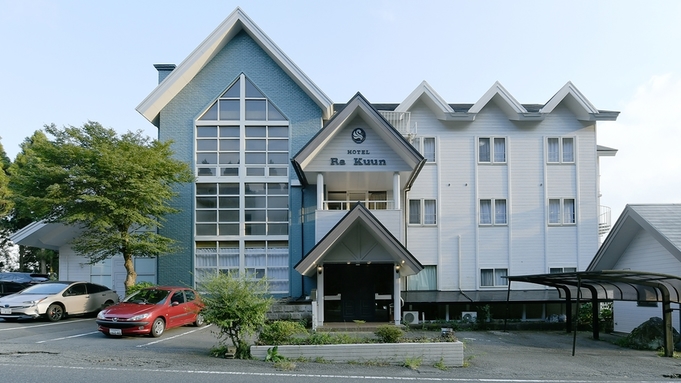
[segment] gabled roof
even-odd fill
[[[667,250],[681,262],[681,204],[643,204],[639,205],[627,205],[589,265],[586,271],[596,271],[613,269],[620,257],[627,248],[638,231],[644,230],[654,238]]]
[[[409,189],[425,162],[424,158],[397,130],[393,128],[387,120],[358,92],[346,105],[342,110],[335,114],[331,120],[293,157],[291,161],[302,184],[309,184],[305,172],[305,168],[326,145],[333,140],[346,125],[359,115],[369,124],[385,143],[391,147],[412,170],[407,179],[405,187]]]
[[[395,112],[407,112],[417,101],[421,100],[436,114],[439,119],[446,119],[448,115],[456,113],[454,111],[440,95],[424,80],[406,99],[395,108]]]
[[[480,112],[484,106],[494,99],[498,107],[502,109],[509,119],[514,120],[519,120],[529,112],[497,81],[469,110],[468,113],[472,114],[476,114]]]
[[[449,104],[443,100],[427,82],[423,81],[404,101],[395,108],[395,112],[407,112],[419,100],[423,101],[433,112],[439,120],[448,121],[473,121],[481,110],[493,100],[497,106],[503,110],[510,120],[521,121],[532,121],[544,119],[546,115],[552,112],[560,103],[565,102],[572,112],[576,115],[579,120],[594,121],[615,121],[620,112],[597,110],[570,81],[544,105],[522,104],[515,99],[498,81],[473,105],[467,105]]]
[[[302,71],[240,8],[237,7],[186,59],[161,82],[136,108],[147,120],[153,122],[161,111],[214,57],[233,38],[243,29],[303,90],[322,110],[324,118],[330,118],[333,103]]]
[[[618,112],[612,112],[600,111],[569,81],[538,111],[543,114],[550,114],[560,103],[565,102],[569,109],[576,115],[579,120],[590,121],[604,120],[609,121],[613,121],[617,118]]]
[[[321,265],[325,257],[330,250],[343,239],[344,234],[352,227],[357,224],[362,225],[362,230],[371,234],[384,249],[386,249],[396,264],[400,265],[400,275],[404,276],[413,275],[421,271],[424,267],[420,263],[363,204],[357,203],[315,246],[294,268],[303,275],[309,276],[313,276],[316,271],[316,266]]]

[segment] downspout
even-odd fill
[[[305,200],[304,196],[305,188],[304,184],[301,188],[301,261],[305,251],[305,247],[304,236],[305,228],[304,224],[305,220]],[[305,276],[301,273],[301,295],[300,299],[304,299],[306,295],[304,286]]]
[[[461,236],[460,233],[457,237],[458,266],[458,286],[460,294],[467,298],[470,302],[474,302],[462,289],[461,283],[462,273],[461,269],[462,263],[461,241]]]

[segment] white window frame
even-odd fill
[[[435,137],[417,137],[414,142],[416,148],[423,156],[426,160],[426,163],[436,163],[437,155],[437,141]],[[432,141],[432,151],[426,152],[426,141]]]
[[[552,274],[561,273],[574,272],[578,271],[576,267],[552,267],[549,269],[549,273]]]
[[[568,226],[572,226],[576,225],[577,219],[577,204],[575,198],[549,198],[547,206],[547,221],[550,226],[560,226],[564,225]],[[572,210],[565,210],[569,208]]]
[[[503,198],[498,199],[480,199],[478,205],[479,209],[478,214],[478,222],[480,226],[504,226],[508,225],[508,204],[507,199]],[[483,207],[483,202],[489,202],[489,222],[484,222],[483,217],[484,208]],[[503,214],[503,222],[499,218],[499,209],[501,206],[503,202],[504,213]]]
[[[477,162],[480,164],[506,164],[508,160],[508,146],[507,144],[508,140],[506,137],[496,136],[491,136],[487,137],[477,137],[477,146],[476,150]],[[487,140],[489,147],[489,160],[482,160],[480,156],[481,154],[480,150],[483,140]],[[501,141],[503,144],[503,153],[499,153],[496,143]],[[503,158],[495,158],[503,154]]]
[[[576,138],[571,136],[569,137],[546,137],[546,162],[549,164],[574,164],[576,155]],[[551,141],[555,142],[557,153],[551,150]],[[570,151],[565,150],[567,145],[572,146]],[[557,158],[551,158],[553,154]]]
[[[410,226],[437,226],[437,199],[410,199],[408,202],[408,210],[407,219]],[[412,215],[414,207],[418,208],[418,212]],[[432,203],[432,208],[427,209],[427,208]],[[411,219],[415,217],[415,221]]]
[[[495,287],[508,286],[508,279],[503,277],[508,277],[508,268],[480,268],[480,287]],[[485,280],[489,278],[483,278],[483,272],[492,273],[492,284],[486,283]]]

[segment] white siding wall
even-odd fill
[[[615,270],[628,270],[677,275],[681,275],[681,262],[671,254],[654,238],[646,231],[641,229],[635,236],[614,267]],[[652,317],[662,318],[661,303],[656,307],[639,307],[636,302],[628,302],[616,301],[613,306],[614,326],[615,331],[628,333],[642,323]],[[677,310],[672,315],[674,327],[679,331],[679,316],[681,312]],[[671,308],[679,308],[674,303]]]
[[[638,307],[637,302],[625,301],[613,301],[613,309],[614,331],[625,333],[629,333],[634,329],[652,317],[662,318],[662,303],[658,304],[658,307]],[[679,332],[679,319],[680,311],[676,310],[672,313],[672,323],[675,329]],[[671,308],[678,309],[678,305],[673,304]]]
[[[89,259],[75,254],[75,253],[68,244],[59,248],[59,280],[66,281],[90,281],[90,270]]]
[[[579,122],[568,108],[559,106],[541,122],[514,122],[492,101],[476,117],[475,121],[453,123],[439,121],[424,103],[418,102],[410,109],[412,121],[418,122],[418,137],[437,137],[436,163],[426,165],[406,199],[438,198],[438,228],[427,228],[408,226],[408,249],[425,265],[437,260],[440,290],[478,290],[480,268],[508,268],[510,275],[547,273],[550,267],[576,267],[583,271],[598,249],[598,213],[596,147],[595,126]],[[482,227],[478,225],[478,211],[479,199],[506,198],[508,208],[508,226]],[[577,205],[577,224],[549,228],[546,216],[549,198],[575,198]],[[547,137],[575,137],[575,164],[546,165],[545,153]],[[506,137],[507,163],[490,165],[477,163],[478,137]],[[544,289],[538,285],[513,283],[513,289]]]

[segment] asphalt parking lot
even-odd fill
[[[456,337],[464,343],[465,367],[440,370],[434,366],[422,365],[414,370],[398,365],[380,366],[365,364],[321,363],[296,361],[290,370],[280,370],[271,363],[257,360],[228,360],[211,357],[208,350],[217,343],[214,326],[197,328],[189,326],[169,330],[160,338],[138,337],[109,338],[96,331],[95,318],[71,318],[55,323],[40,321],[0,322],[0,365],[3,371],[16,367],[70,368],[75,367],[87,369],[95,366],[105,372],[134,369],[149,372],[171,369],[179,375],[183,372],[205,372],[200,376],[227,374],[265,378],[273,374],[278,378],[294,378],[298,381],[355,381],[378,380],[534,382],[667,382],[681,379],[681,359],[661,357],[657,352],[626,349],[613,344],[614,336],[602,334],[602,340],[594,341],[589,333],[579,333],[576,340],[575,355],[572,356],[573,335],[559,331],[545,332],[523,331],[508,332],[494,331],[475,331],[455,332]],[[434,337],[439,333],[411,331],[408,335]]]

